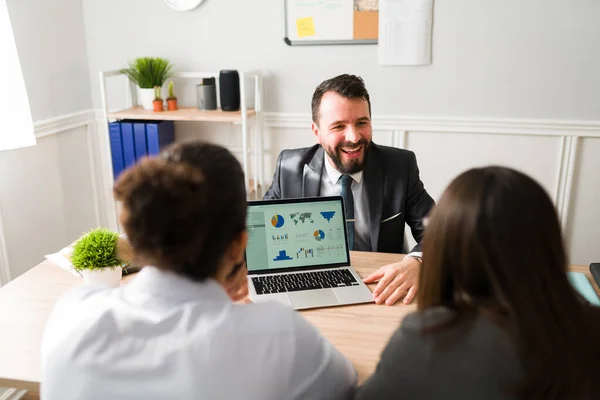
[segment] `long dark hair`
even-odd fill
[[[449,323],[456,324],[478,314],[490,315],[499,321],[513,339],[522,364],[524,377],[516,392],[524,399],[568,399],[592,397],[593,391],[600,388],[597,384],[598,363],[600,359],[600,310],[581,304],[566,275],[567,262],[558,216],[549,197],[541,186],[528,176],[511,169],[500,167],[470,169],[456,178],[447,188],[430,217],[423,241],[423,264],[418,295],[418,309],[423,310],[436,306],[445,306],[457,311],[457,318]]]

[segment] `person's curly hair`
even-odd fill
[[[198,281],[214,276],[227,249],[234,239],[245,229],[247,209],[244,174],[238,160],[225,148],[204,142],[189,142],[172,146],[156,157],[144,158],[121,175],[114,186],[115,198],[124,204],[120,217],[121,223],[136,254],[156,267],[176,272]]]

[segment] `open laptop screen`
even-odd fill
[[[262,272],[267,273],[278,272],[309,267],[329,267],[349,265],[349,254],[347,246],[344,212],[341,197],[330,197],[261,201],[250,201],[248,207],[247,226],[249,237],[246,253],[247,266],[250,273]]]

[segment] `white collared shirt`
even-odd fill
[[[43,340],[41,398],[49,400],[92,399],[145,399],[329,399],[346,398],[356,382],[356,374],[350,362],[296,312],[275,302],[243,305],[233,304],[221,286],[212,279],[199,283],[153,267],[145,267],[130,283],[117,289],[110,289],[83,285],[73,289],[58,302],[48,322]]]
[[[354,226],[355,233],[354,238],[354,250],[372,251],[370,236],[370,222],[368,218],[368,212],[364,206],[367,204],[366,193],[363,182],[363,172],[361,171],[351,175],[353,179],[351,187],[354,200],[354,215],[355,219]],[[330,162],[325,152],[324,157],[325,172],[321,180],[321,186],[320,190],[321,196],[339,196],[341,191],[341,183],[340,178],[342,175]]]

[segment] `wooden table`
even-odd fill
[[[37,398],[41,373],[40,356],[40,347],[45,323],[54,304],[59,297],[74,286],[81,283],[80,279],[48,261],[44,261],[0,289],[0,387],[12,387],[30,390],[27,398]],[[369,304],[302,311],[303,315],[310,321],[344,354],[352,361],[358,372],[360,382],[364,381],[374,370],[385,345],[404,317],[416,309],[415,304],[406,306],[399,303],[394,306],[388,306]],[[351,252],[352,264],[360,275],[364,277],[379,267],[402,259],[402,255],[394,254]],[[571,270],[585,273],[593,284],[598,294],[600,292],[585,266],[573,266]],[[127,276],[124,281],[132,278]]]

